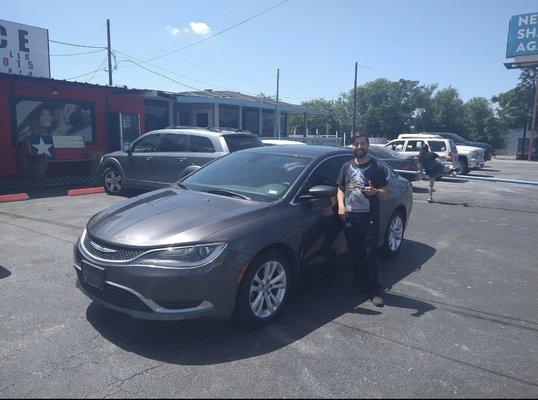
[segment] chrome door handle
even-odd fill
[[[182,157],[178,157],[177,160],[180,162],[186,161],[186,158]]]

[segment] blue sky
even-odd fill
[[[358,0],[290,0],[284,4],[238,27],[192,47],[141,65],[197,89],[233,90],[253,94],[263,92],[273,96],[276,92],[276,69],[280,67],[280,99],[294,103],[318,97],[336,98],[341,92],[352,88],[355,60],[366,67],[359,67],[358,84],[378,78],[418,80],[422,83],[438,83],[440,87],[455,86],[464,100],[477,96],[487,97],[512,88],[517,84],[518,70],[506,70],[503,65],[509,20],[512,15],[538,11],[538,2],[534,0],[455,0],[451,1],[387,0],[364,1]],[[19,2],[3,2],[1,19],[47,28],[51,40],[99,46],[106,46],[106,18],[111,20],[112,47],[116,52],[117,62],[128,58],[146,60],[183,47],[246,19],[276,4],[282,0],[219,0],[103,1],[58,0]],[[189,88],[140,68],[123,60],[114,73],[114,83],[137,88],[183,91]],[[105,52],[78,56],[51,56],[51,73],[53,78],[68,79],[89,73],[104,65]],[[50,55],[82,52],[91,50],[50,43]],[[100,84],[108,84],[108,73],[101,71],[75,79]]]

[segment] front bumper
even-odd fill
[[[473,159],[473,158],[469,160],[469,168],[483,168],[485,163],[485,160],[483,159]]]
[[[163,320],[178,320],[204,317],[229,318],[233,315],[240,271],[248,263],[248,257],[242,254],[226,250],[210,264],[194,269],[171,269],[123,264],[112,264],[93,259],[81,249],[78,242],[74,248],[74,264],[77,275],[77,286],[87,297],[104,306],[124,313],[138,319]],[[104,278],[102,288],[98,288],[83,280],[82,267],[87,268],[96,268],[102,271]]]

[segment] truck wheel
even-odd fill
[[[463,175],[467,175],[469,172],[468,162],[466,158],[464,157],[460,157],[459,160],[461,167],[461,171],[459,172]]]

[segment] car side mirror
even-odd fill
[[[123,147],[123,151],[127,153],[131,153],[131,149],[130,144],[124,144]]]
[[[179,179],[182,180],[192,173],[200,169],[201,168],[200,166],[192,165],[182,170],[180,174]]]
[[[335,187],[326,185],[316,185],[309,189],[307,193],[298,197],[299,201],[308,201],[316,199],[325,198],[329,198],[337,195],[337,190]]]

